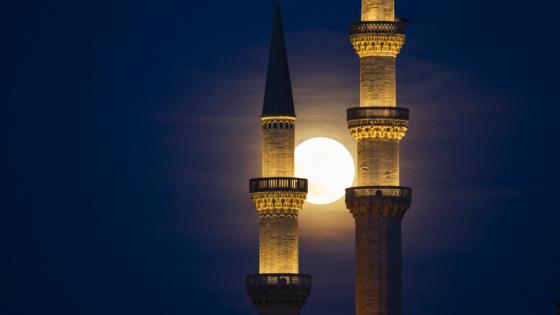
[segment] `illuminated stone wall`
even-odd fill
[[[297,216],[300,206],[295,204],[282,206],[278,203],[272,203],[267,207],[266,212],[260,211],[260,242],[260,273],[298,273],[298,221]],[[295,117],[263,117],[262,177],[294,177]],[[276,199],[287,199],[280,197]]]
[[[298,220],[296,215],[268,215],[260,217],[260,255],[259,266],[261,274],[272,273],[293,273],[295,274],[299,272],[298,247]]]
[[[362,21],[394,21],[395,14],[394,11],[394,0],[362,0]]]
[[[389,56],[373,56],[369,57],[364,57],[360,59],[360,106],[391,106],[396,106],[396,58]]]
[[[292,177],[294,174],[294,151],[295,131],[293,126],[293,122],[287,121],[270,121],[270,127],[263,127],[263,134],[262,157],[262,177]]]
[[[401,314],[401,288],[402,284],[401,275],[401,216],[376,216],[364,215],[356,217],[356,315],[378,315]]]
[[[383,139],[373,139],[363,139],[358,142],[358,186],[399,186],[399,144],[397,140]]]

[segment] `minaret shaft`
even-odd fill
[[[362,0],[362,21],[394,21],[395,15],[394,0]]]
[[[298,231],[298,219],[296,215],[292,214],[284,215],[260,215],[259,222],[259,273],[264,274],[278,274],[282,273],[295,274],[299,273]]]
[[[295,134],[294,123],[295,119],[286,117],[283,121],[281,117],[271,117],[267,121],[272,126],[263,128],[262,157],[262,177],[294,177],[294,150]],[[276,128],[273,127],[276,123]]]
[[[401,218],[390,216],[378,216],[364,215],[356,218],[356,315],[362,315],[401,314],[401,253],[400,249],[401,245]]]
[[[399,175],[399,144],[397,140],[383,139],[362,139],[358,141],[358,175],[357,173],[358,186],[398,186],[400,182]]]
[[[404,23],[394,17],[394,0],[362,0],[362,22],[353,24],[351,31],[351,41],[360,59],[360,107],[348,109],[348,124],[352,134],[358,143],[357,162],[357,187],[347,189],[346,202],[348,208],[355,218],[356,274],[356,315],[402,315],[401,250],[401,225],[402,219],[410,204],[411,190],[405,187],[400,187],[399,144],[408,129],[408,110],[397,107],[396,86],[396,58],[404,43]]]
[[[373,106],[396,107],[396,58],[391,56],[368,56],[360,59],[360,106]]]

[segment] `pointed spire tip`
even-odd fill
[[[277,6],[275,11],[272,36],[270,51],[263,109],[263,117],[268,116],[295,116],[290,76],[286,49],[279,5],[280,1],[276,0]]]

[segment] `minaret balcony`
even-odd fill
[[[402,19],[398,19],[394,22],[388,21],[369,21],[357,22],[352,24],[350,30],[350,35],[365,34],[397,34],[404,35],[406,30],[406,20]]]
[[[402,140],[408,130],[409,110],[405,108],[393,107],[379,107],[373,106],[371,107],[356,107],[347,109],[347,118],[348,126],[353,137],[357,140],[372,138],[377,139]]]
[[[361,187],[354,187],[346,189],[346,196],[345,200],[348,209],[356,216],[363,214],[372,214],[388,216],[403,216],[410,206],[412,199],[412,189],[408,187],[392,186],[365,186]]]
[[[288,177],[275,177],[271,178],[258,178],[250,180],[250,188],[251,198],[260,216],[275,216],[279,215],[286,216],[297,216],[302,209],[307,196],[308,188],[308,183],[307,179]]]
[[[247,276],[246,285],[248,293],[255,305],[275,303],[294,305],[303,305],[305,301],[309,296],[311,292],[311,285],[312,279],[310,275],[302,274],[260,274]]]
[[[355,107],[347,109],[347,117],[348,121],[353,120],[365,119],[374,118],[383,118],[409,121],[409,111],[407,108],[395,107],[369,106],[367,107],[363,106],[361,107]]]
[[[296,178],[290,177],[272,177],[270,178],[256,178],[250,180],[250,192],[253,193],[267,192],[284,191],[308,193],[308,183],[307,179]]]
[[[350,38],[353,46],[360,58],[376,56],[395,57],[400,53],[405,41],[405,26],[406,22],[403,20],[398,20],[394,22],[386,21],[366,21],[352,24],[350,30]]]

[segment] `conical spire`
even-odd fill
[[[292,91],[290,77],[286,48],[282,25],[279,0],[277,1],[275,10],[274,23],[269,59],[267,79],[265,93],[262,116],[264,117],[271,116],[295,116]]]

